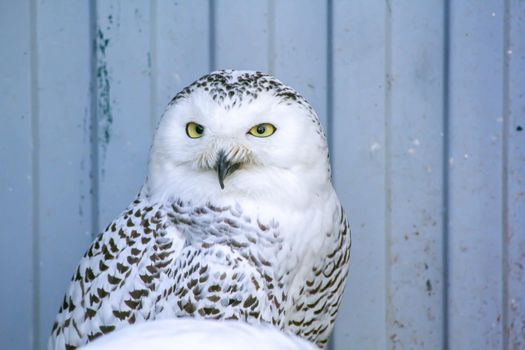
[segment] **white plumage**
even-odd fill
[[[73,349],[105,334],[132,324],[159,319],[187,317],[244,321],[250,323],[267,323],[311,341],[323,348],[328,340],[341,299],[348,268],[350,236],[345,217],[331,183],[327,143],[317,117],[311,106],[296,92],[273,77],[257,72],[235,71],[218,71],[203,77],[176,95],[166,110],[156,133],[150,156],[148,177],[137,199],[97,237],[82,259],[74,274],[53,328],[48,349]]]
[[[182,318],[169,320],[153,321],[127,327],[100,338],[82,348],[84,350],[205,350],[211,349],[222,350],[317,350],[316,346],[292,334],[286,334],[269,325],[251,325],[238,321],[217,321]]]

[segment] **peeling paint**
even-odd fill
[[[106,58],[106,51],[111,41],[105,37],[103,32],[99,29],[96,41],[97,55],[97,112],[100,132],[98,138],[102,148],[102,156],[105,157],[106,150],[111,138],[111,128],[113,120],[111,101],[111,83]]]
[[[432,284],[430,280],[428,278],[426,281],[426,290],[429,296],[432,294]]]

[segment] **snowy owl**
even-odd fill
[[[270,325],[252,325],[239,321],[222,321],[181,318],[180,319],[162,320],[151,321],[128,327],[99,338],[82,348],[82,350],[186,350],[247,350],[319,350],[316,346],[309,342],[294,335],[281,332]]]
[[[180,317],[245,321],[252,324],[267,323],[324,347],[333,327],[347,276],[350,251],[350,233],[344,213],[332,185],[327,143],[315,111],[301,95],[272,76],[258,72],[225,70],[210,73],[182,90],[170,102],[159,124],[151,149],[147,179],[137,199],[97,237],[84,255],[74,273],[53,327],[47,349],[74,349],[102,335],[135,323]]]

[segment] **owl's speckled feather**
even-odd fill
[[[197,318],[245,321],[249,323],[268,323],[324,347],[330,335],[341,299],[348,268],[350,248],[350,233],[344,214],[331,184],[326,141],[316,114],[303,97],[271,76],[256,72],[218,71],[201,78],[178,94],[169,105],[159,127],[151,152],[148,179],[136,200],[96,238],[82,259],[74,274],[53,328],[48,349],[74,349],[102,335],[131,324],[152,320],[189,316]],[[224,191],[218,184],[216,164],[220,151],[239,166],[226,178]],[[270,121],[278,129],[274,136],[261,139],[246,134],[251,126]],[[206,127],[202,139],[189,139],[184,133],[184,127],[190,120]]]

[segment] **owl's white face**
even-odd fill
[[[237,90],[235,95],[220,98],[226,84],[219,84],[216,92],[199,87],[174,100],[165,113],[157,131],[151,153],[148,186],[152,197],[161,200],[171,197],[194,201],[224,200],[245,198],[294,201],[294,197],[301,201],[330,185],[330,177],[326,143],[313,111],[292,99],[285,99],[275,95],[274,89],[260,91],[253,87]],[[215,73],[229,75],[231,82],[246,74],[248,78],[252,72],[227,71]],[[278,81],[268,76],[261,76],[274,81]],[[256,97],[248,94],[255,90]]]

